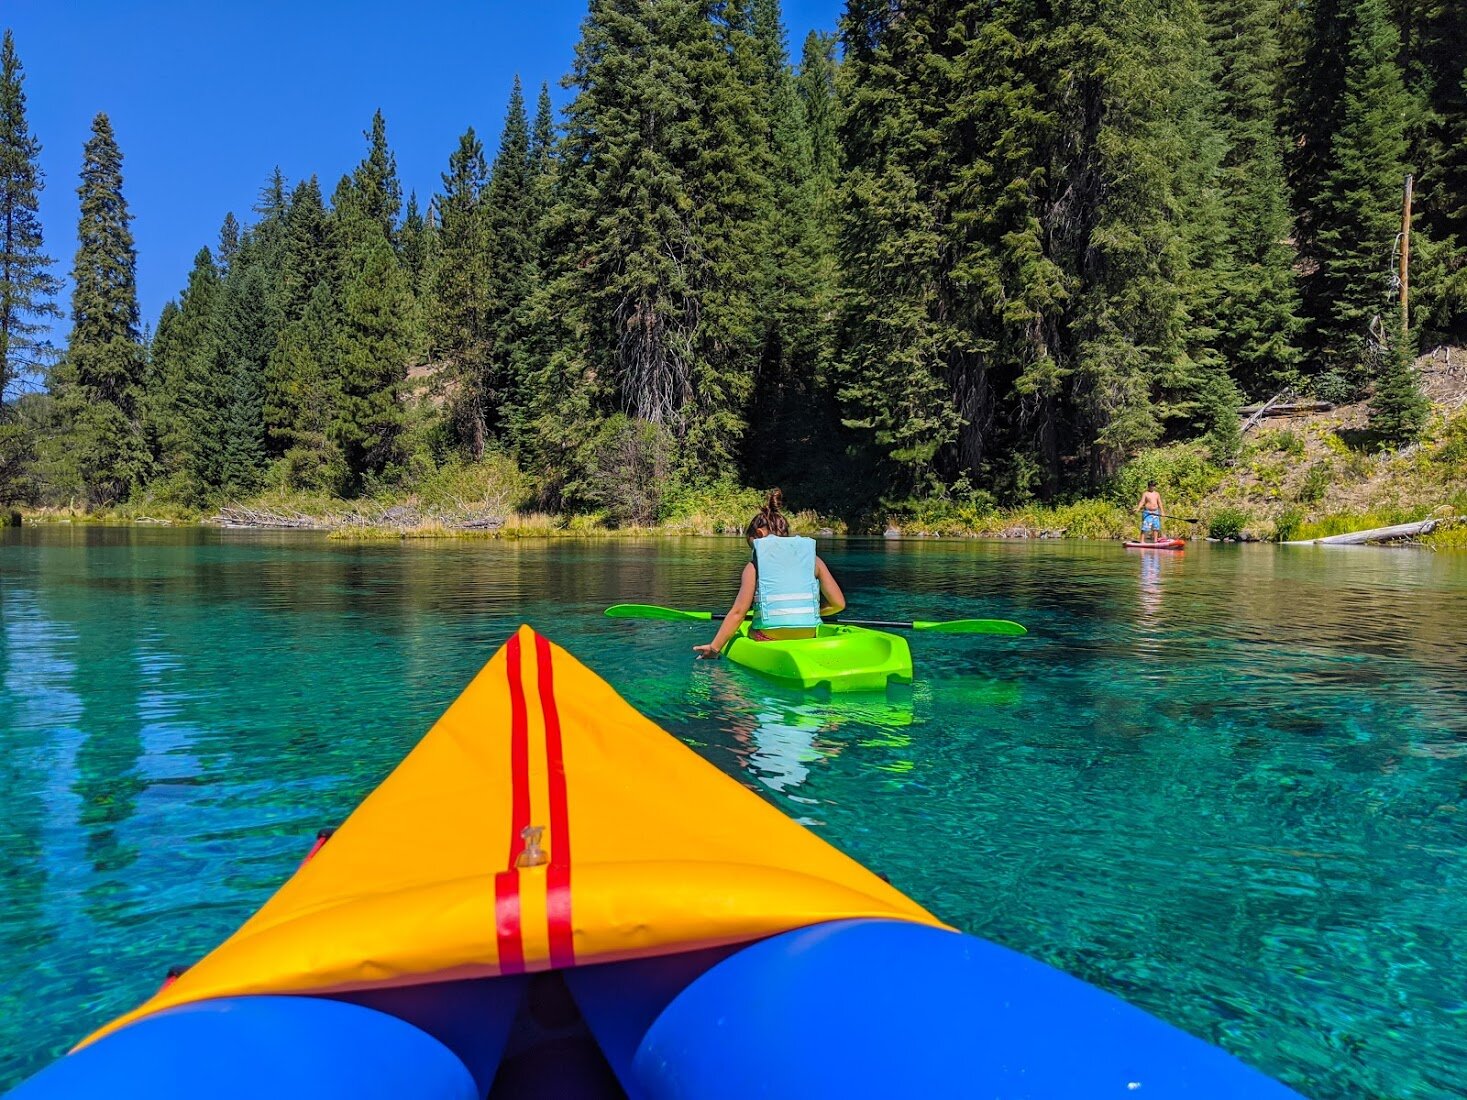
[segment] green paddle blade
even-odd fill
[[[630,604],[619,604],[605,609],[605,617],[618,618],[671,621],[708,621],[712,619],[712,613],[708,611],[691,611],[679,610],[652,605]]]
[[[1004,635],[1017,636],[1027,634],[1027,629],[1019,623],[1005,620],[989,619],[967,619],[936,622],[926,621],[913,621],[912,626],[913,630],[943,633]]]

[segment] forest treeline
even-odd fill
[[[983,0],[849,0],[837,34],[811,33],[792,62],[777,0],[591,0],[559,114],[544,88],[531,111],[516,81],[494,152],[469,128],[449,155],[438,194],[404,197],[384,117],[372,118],[361,162],[332,186],[271,175],[248,216],[225,215],[218,240],[201,249],[180,293],[147,328],[139,317],[122,154],[104,113],[83,150],[68,346],[52,363],[43,354],[58,291],[38,221],[39,147],[26,122],[23,71],[7,31],[0,68],[0,496],[107,506],[140,495],[197,506],[270,487],[360,495],[401,487],[443,465],[511,455],[548,508],[603,510],[620,522],[655,520],[670,494],[703,485],[780,483],[802,503],[845,508],[940,495],[1018,502],[1095,491],[1144,448],[1199,439],[1222,461],[1236,448],[1239,405],[1287,390],[1339,401],[1369,398],[1380,438],[1399,444],[1419,434],[1427,412],[1411,362],[1419,346],[1463,337],[1467,324],[1467,6],[1431,0]],[[1415,176],[1409,325],[1397,305],[1404,177]]]

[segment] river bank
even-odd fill
[[[1369,434],[1365,405],[1341,406],[1263,422],[1246,435],[1233,461],[1219,465],[1200,444],[1179,444],[1145,451],[1125,466],[1101,494],[1065,501],[1004,507],[982,490],[853,508],[844,515],[822,510],[797,511],[790,516],[796,532],[813,535],[884,535],[905,538],[1125,538],[1136,532],[1135,502],[1149,479],[1157,482],[1178,535],[1242,541],[1293,541],[1436,518],[1446,521],[1421,541],[1438,549],[1467,548],[1467,527],[1455,521],[1467,513],[1467,394],[1443,387],[1423,441],[1398,451],[1379,449]],[[26,523],[101,523],[317,530],[341,540],[532,538],[739,534],[763,498],[757,489],[728,485],[664,491],[656,524],[619,524],[608,512],[556,513],[538,509],[534,481],[505,456],[491,456],[478,463],[450,464],[399,486],[356,500],[280,490],[191,506],[143,493],[118,508],[94,511],[65,506],[28,509],[16,514]]]

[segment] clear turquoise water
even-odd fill
[[[319,826],[338,822],[402,756],[518,622],[529,621],[601,673],[640,709],[953,923],[1065,968],[1235,1052],[1312,1097],[1458,1097],[1467,1053],[1467,557],[1407,551],[1195,547],[1181,557],[1127,552],[1109,544],[839,542],[823,550],[858,612],[881,616],[1010,616],[1031,626],[1025,640],[913,636],[918,684],[889,698],[822,701],[769,689],[739,668],[687,659],[708,628],[604,620],[599,610],[624,599],[709,608],[727,600],[745,549],[727,540],[340,545],[309,536],[99,529],[33,529],[0,533],[0,1089],[38,1068],[82,1034],[151,993],[170,964],[193,961],[243,920],[294,867]]]

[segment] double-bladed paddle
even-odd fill
[[[1027,634],[1026,628],[1019,623],[996,619],[967,619],[943,621],[888,621],[827,618],[825,622],[832,625],[845,625],[881,629],[907,629],[940,633],[1005,635],[1014,636]],[[724,618],[726,612],[678,610],[654,605],[620,604],[605,609],[606,617],[674,621],[707,621]]]

